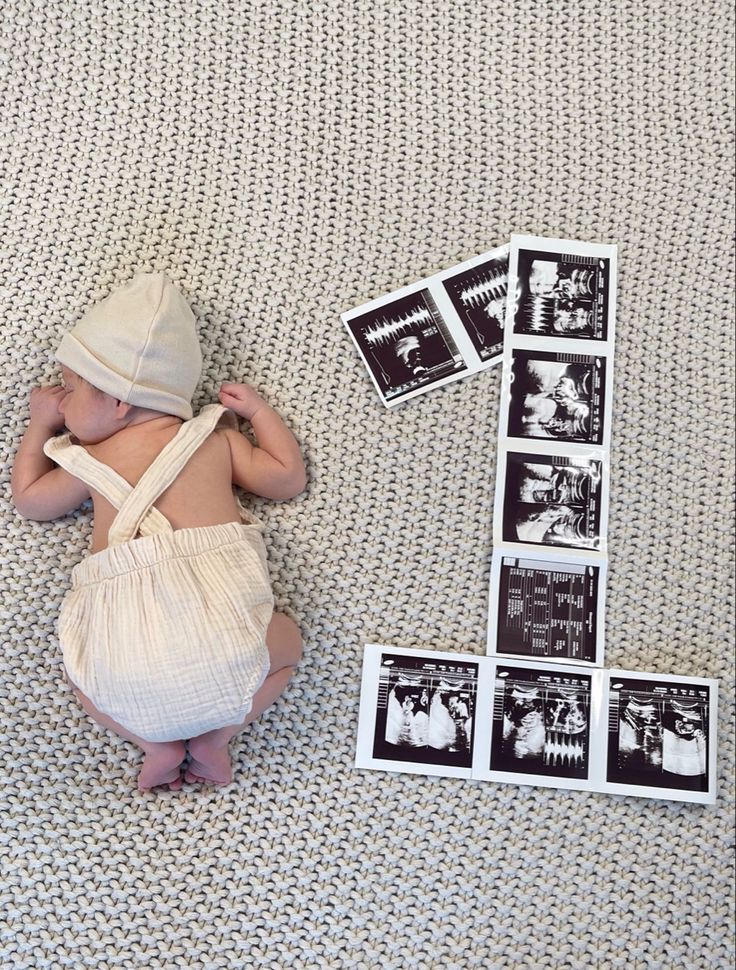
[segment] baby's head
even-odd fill
[[[168,279],[165,273],[140,273],[88,311],[74,328],[63,337],[55,358],[61,365],[66,385],[80,392],[77,397],[87,407],[103,408],[111,402],[120,402],[139,409],[173,415],[186,420],[192,417],[191,399],[200,377],[202,360],[192,311],[181,293]]]

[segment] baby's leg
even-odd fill
[[[229,741],[268,708],[284,690],[302,654],[302,639],[298,627],[286,614],[274,613],[267,631],[266,640],[270,658],[270,670],[262,685],[254,696],[251,710],[242,723],[211,731],[190,740],[188,745],[192,763],[185,775],[185,781],[192,782],[210,781],[219,784],[228,784],[232,776],[229,748]]]
[[[182,781],[180,771],[181,764],[185,757],[186,749],[183,741],[163,742],[151,742],[140,738],[97,709],[88,697],[66,677],[68,682],[75,692],[83,708],[90,717],[102,726],[139,746],[144,751],[145,759],[138,778],[138,789],[145,790],[161,785],[167,785],[171,791],[181,789]]]

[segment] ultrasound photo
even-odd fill
[[[513,350],[508,419],[508,436],[600,444],[603,437],[605,401],[605,359],[576,355]]]
[[[347,324],[385,399],[391,400],[456,373],[465,370],[466,365],[428,288],[382,305],[377,309],[348,320]]]
[[[449,765],[471,768],[472,762],[478,671],[477,663],[431,659],[426,654],[415,657],[384,652],[381,659],[373,751],[374,758],[434,765]]]
[[[610,286],[610,259],[568,253],[556,253],[519,249],[518,256],[514,319],[514,333],[551,336],[564,338],[606,340],[608,336],[608,302]]]
[[[589,770],[591,677],[584,674],[565,673],[498,665],[495,678],[490,770],[580,779],[587,779]]]
[[[600,547],[601,489],[602,461],[597,459],[572,459],[559,456],[530,455],[509,452],[507,456],[503,519],[503,541],[587,549],[596,549]]]
[[[637,679],[616,678],[612,676],[609,689],[608,747],[607,781],[621,784],[707,792],[709,787],[708,739],[709,729],[709,689],[704,685]]]
[[[501,354],[503,350],[503,330],[506,307],[509,257],[506,253],[442,281],[452,303],[470,337],[477,354],[484,361]]]
[[[495,651],[529,659],[540,658],[565,661],[569,660],[596,663],[598,623],[600,566],[596,565],[578,565],[568,562],[549,562],[503,556],[498,575],[498,606]]]

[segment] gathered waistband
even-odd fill
[[[263,546],[262,527],[259,523],[244,524],[241,520],[224,524],[162,532],[113,545],[89,556],[72,569],[71,580],[73,588],[96,583],[126,573],[150,567],[162,562],[180,558],[189,558],[244,541]]]

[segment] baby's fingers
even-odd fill
[[[64,396],[64,388],[60,386],[40,386],[32,389],[30,395],[30,402],[35,405],[42,404],[47,401],[56,402]]]
[[[221,390],[219,394],[219,399],[222,405],[237,411],[242,403],[243,403],[241,399],[233,394]]]
[[[230,408],[248,421],[262,403],[261,399],[255,390],[248,385],[226,383],[222,385],[219,394],[220,401],[225,406]]]
[[[31,389],[31,396],[43,396],[63,392],[64,388],[60,385],[39,385]]]
[[[245,397],[246,394],[249,389],[246,385],[231,383],[223,383],[220,388],[221,393],[239,400]]]
[[[245,404],[241,398],[230,392],[222,388],[219,393],[219,400],[222,405],[242,417],[244,416]]]

